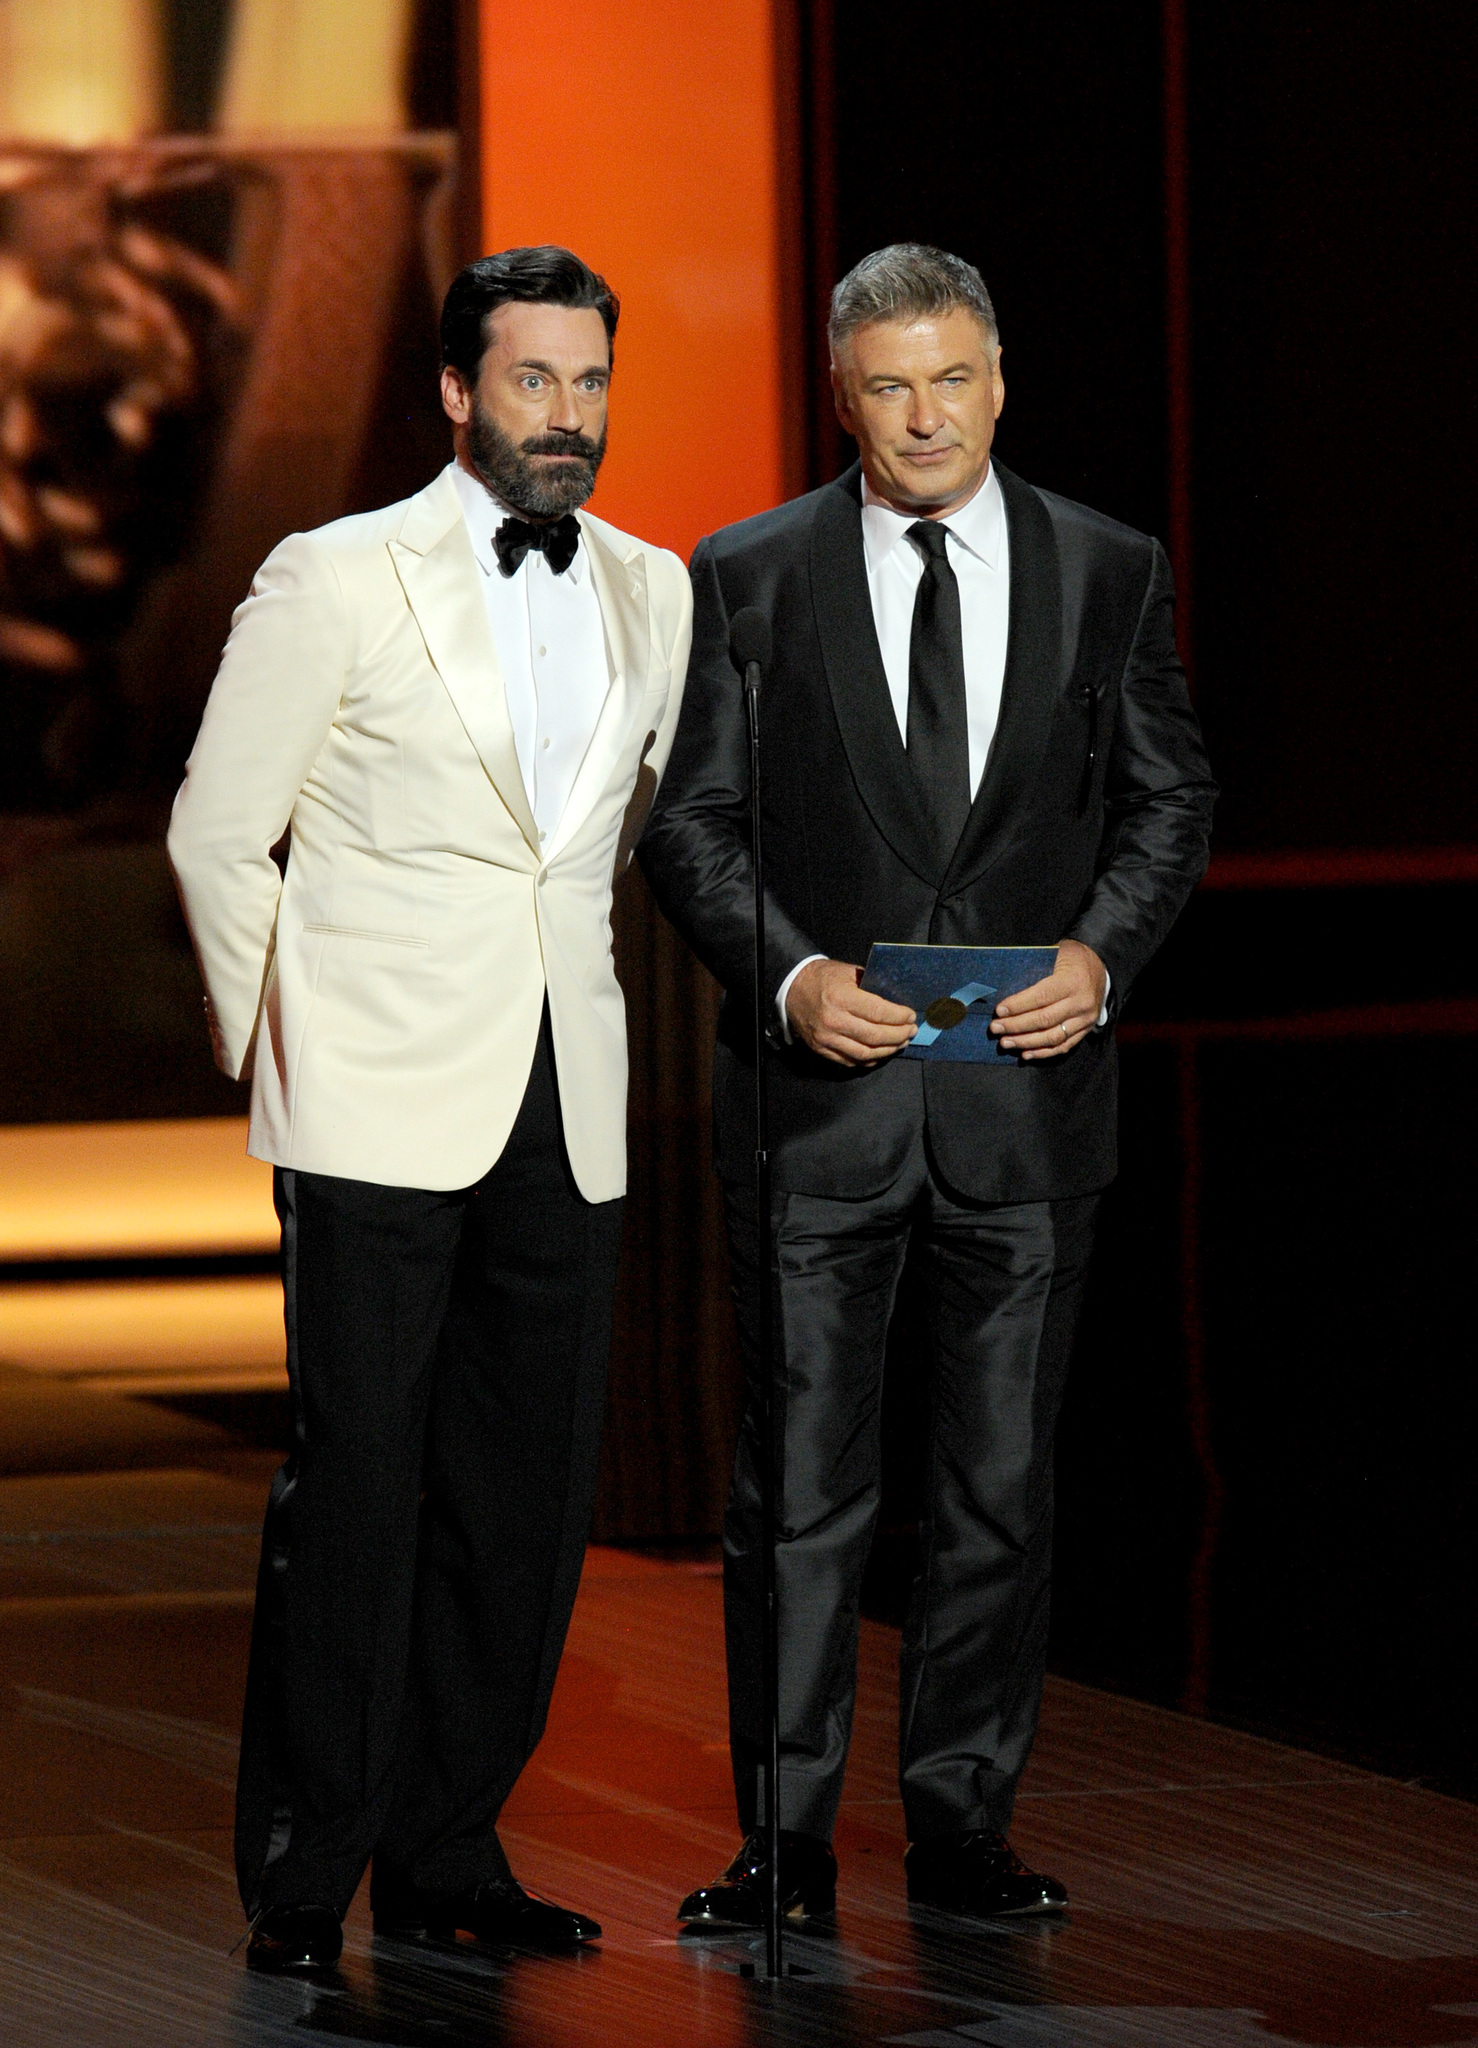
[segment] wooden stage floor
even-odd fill
[[[1059,1681],[1053,1684],[1014,1831],[1021,1851],[1069,1884],[1074,1905],[1063,1921],[970,1932],[905,1905],[893,1763],[895,1634],[867,1626],[854,1757],[838,1840],[842,1874],[837,1934],[790,1943],[805,1973],[776,1986],[739,1974],[753,1959],[742,1945],[679,1941],[671,1914],[682,1891],[714,1874],[731,1851],[718,1580],[712,1567],[592,1552],[547,1737],[506,1814],[505,1840],[529,1885],[597,1914],[607,1930],[601,1949],[570,1959],[424,1957],[372,1940],[364,1892],[351,1913],[341,1981],[318,1989],[249,1977],[230,1950],[242,1930],[230,1865],[231,1791],[257,1526],[270,1460],[244,1452],[202,1468],[0,1480],[0,2040],[17,2048],[276,2048],[315,2035],[416,2048],[545,2048],[590,2042],[684,2048],[813,2048],[883,2042],[937,2048],[1241,2048],[1293,2043],[1348,2048],[1478,2048],[1478,1810],[1433,1794]]]

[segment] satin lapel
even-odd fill
[[[638,549],[627,559],[616,552],[585,520],[580,523],[612,661],[612,681],[601,713],[545,858],[553,859],[574,837],[600,797],[616,765],[645,692],[650,663],[650,630],[645,560]]]
[[[539,853],[537,831],[519,765],[501,671],[481,589],[481,575],[458,507],[455,518],[439,539],[422,552],[398,539],[388,543],[393,561],[432,660],[488,776],[534,853]]]
[[[943,894],[953,894],[973,883],[1003,851],[1019,820],[1020,808],[1033,783],[1045,749],[1061,686],[1062,585],[1056,538],[1050,516],[1037,493],[997,463],[1007,517],[1010,585],[1008,639],[999,721],[987,768],[943,885]]]
[[[937,885],[939,871],[891,701],[874,622],[866,570],[860,507],[860,470],[854,469],[821,495],[812,531],[809,565],[813,605],[833,707],[854,780],[871,817],[900,858],[923,879]]]

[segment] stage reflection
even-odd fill
[[[33,2048],[275,2048],[317,2034],[348,2041],[525,2048],[589,2041],[669,2048],[833,2048],[877,2041],[931,2048],[1274,2048],[1474,2048],[1478,2029],[1478,1815],[1463,1803],[1086,1688],[1053,1680],[1016,1827],[1022,1852],[1066,1881],[1075,1903],[1066,1919],[971,1931],[905,1904],[893,1762],[896,1634],[865,1625],[856,1742],[838,1838],[842,1875],[836,1931],[791,1939],[785,1981],[766,1983],[758,1943],[682,1940],[671,1915],[681,1892],[716,1871],[734,1846],[725,1734],[719,1577],[712,1559],[591,1551],[547,1738],[507,1810],[504,1839],[529,1886],[595,1913],[607,1930],[600,1950],[565,1959],[425,1951],[373,1938],[364,1889],[349,1915],[342,1971],[318,1987],[254,1978],[243,1969],[230,1837],[237,1727],[260,1508],[276,1452],[251,1441],[248,1410],[199,1412],[173,1395],[72,1389],[0,1372],[0,1402],[24,1403],[44,1469],[0,1479],[0,2010],[6,2038]],[[71,1402],[64,1430],[44,1422],[47,1399]],[[104,1470],[75,1470],[87,1442]]]

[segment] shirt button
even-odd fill
[[[541,742],[543,750],[548,750],[551,746],[552,742],[550,736],[545,736]]]
[[[547,655],[547,648],[541,645],[538,649],[538,653],[541,658]]]

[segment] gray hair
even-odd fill
[[[858,329],[876,322],[921,319],[963,307],[974,314],[987,332],[991,357],[999,347],[999,333],[992,302],[979,270],[956,255],[925,245],[899,242],[867,255],[836,285],[831,298],[828,338],[832,353]]]

